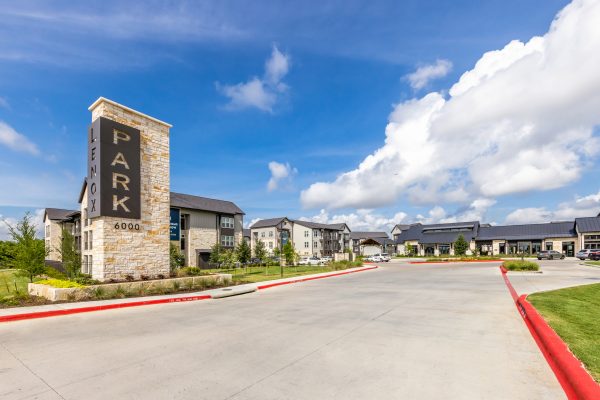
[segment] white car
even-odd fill
[[[379,254],[374,254],[376,255],[371,255],[364,258],[365,261],[372,262],[383,262],[383,260]]]
[[[387,253],[382,253],[380,256],[382,260],[382,261],[387,262],[389,262],[391,259],[390,255]]]
[[[315,256],[311,257],[306,257],[301,259],[298,263],[298,265],[320,265],[324,264],[324,261]]]
[[[321,258],[321,261],[324,263],[328,263],[333,261],[333,257],[329,256],[325,256]]]

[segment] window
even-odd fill
[[[309,248],[309,242],[304,242],[304,246],[305,248]]]
[[[180,230],[187,230],[186,218],[184,214],[181,214],[180,219]]]
[[[50,240],[46,240],[45,243],[45,245],[46,251],[50,251]]]
[[[310,233],[308,230],[306,231],[304,231],[304,237],[309,237]]]
[[[185,235],[182,235],[181,238],[181,250],[185,250],[186,248],[186,239]]]
[[[273,242],[269,242],[269,249],[273,249]]]
[[[87,250],[88,250],[88,233],[86,230],[84,233],[84,249]]]
[[[318,247],[318,242],[314,242],[314,247]]]
[[[88,239],[89,241],[89,249],[92,250],[93,246],[93,231],[89,231]]]
[[[234,237],[232,236],[225,235],[221,235],[221,245],[225,247],[233,247],[234,245]]]
[[[83,263],[82,268],[83,272],[87,274],[88,272],[88,257],[86,254],[83,258]]]
[[[234,228],[234,218],[232,217],[221,217],[221,227],[224,228]]]
[[[319,234],[318,230],[314,230],[313,232],[313,236],[316,237],[320,236],[319,235]]]
[[[91,255],[89,255],[88,268],[88,270],[90,274],[92,273],[93,261],[93,256]]]
[[[553,250],[553,243],[551,242],[546,242],[545,245],[545,249],[549,251],[552,250]]]
[[[88,226],[88,221],[87,217],[88,213],[87,212],[87,208],[84,208],[82,218],[84,221],[84,226]]]
[[[269,236],[270,238],[274,237],[274,232],[273,231],[269,231]]]
[[[264,238],[265,238],[265,232],[263,232],[265,231],[261,232],[261,237]]]
[[[50,235],[50,225],[46,225],[45,228],[45,237],[49,237]]]

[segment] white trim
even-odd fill
[[[158,123],[166,126],[170,128],[172,127],[172,125],[145,114],[123,105],[109,99],[103,97],[99,97],[87,110],[91,111],[96,108],[101,102],[106,102],[110,104],[121,108],[138,115],[151,120]]]

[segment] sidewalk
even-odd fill
[[[256,291],[278,286],[343,275],[375,269],[378,266],[368,265],[360,267],[337,271],[286,278],[232,286],[202,291],[140,297],[134,297],[118,299],[50,304],[40,306],[18,307],[0,309],[0,323],[14,320],[46,317],[84,312],[99,311],[105,309],[110,309],[157,304],[176,302],[216,299],[255,292]]]

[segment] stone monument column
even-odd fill
[[[86,189],[87,216],[90,220],[93,233],[92,249],[88,252],[92,257],[92,277],[103,281],[111,279],[123,280],[130,276],[138,280],[143,276],[153,277],[169,275],[170,170],[169,134],[171,125],[102,97],[89,106],[93,120],[88,137],[88,167]]]

